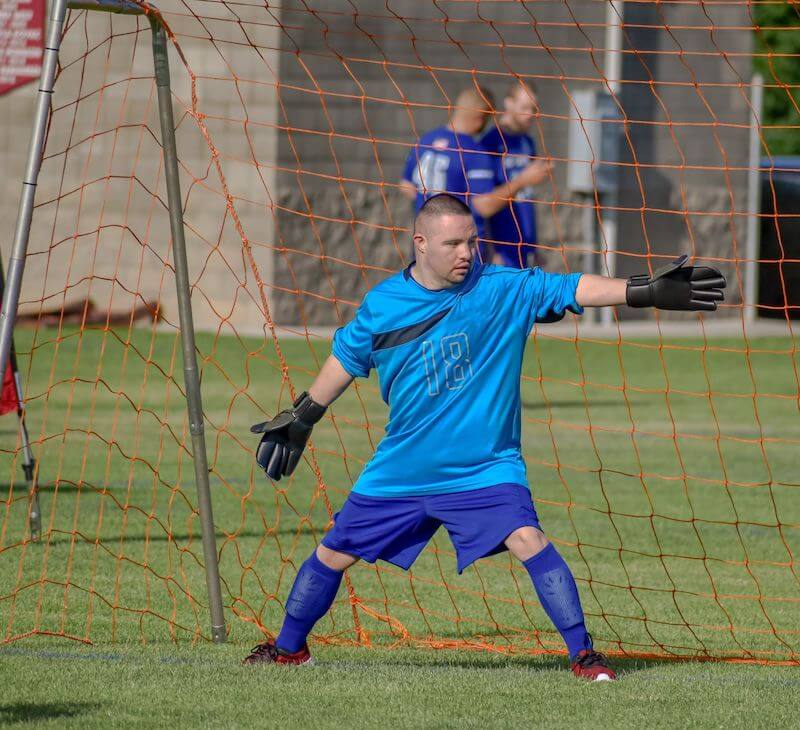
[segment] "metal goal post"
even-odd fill
[[[213,641],[219,643],[226,641],[226,636],[210,490],[199,374],[197,363],[177,159],[166,32],[155,7],[148,4],[139,5],[128,0],[52,0],[39,89],[32,134],[9,267],[0,313],[0,373],[4,373],[11,353],[13,329],[16,317],[30,232],[36,187],[42,160],[61,39],[67,9],[80,9],[130,15],[146,15],[151,25],[153,55],[164,160],[183,357],[183,365],[202,538],[206,579]]]

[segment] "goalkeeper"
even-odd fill
[[[574,674],[592,681],[616,678],[603,655],[593,650],[571,569],[542,532],[527,484],[526,469],[521,453],[520,375],[527,337],[535,323],[559,321],[567,310],[579,315],[585,306],[622,305],[677,310],[713,311],[723,298],[724,278],[715,268],[685,266],[686,256],[650,275],[635,276],[626,281],[591,275],[547,273],[538,268],[519,270],[476,263],[476,227],[469,209],[457,198],[444,193],[427,200],[417,213],[412,234],[417,260],[367,293],[352,322],[336,331],[331,354],[311,386],[289,409],[251,429],[263,435],[255,457],[270,479],[293,473],[314,425],[356,377],[367,377],[372,367],[378,371],[381,395],[390,407],[386,433],[318,548],[302,564],[286,602],[286,614],[278,637],[255,647],[244,663],[304,664],[312,660],[305,640],[315,623],[328,612],[339,588],[343,572],[361,558],[371,563],[381,559],[407,570],[440,526],[445,525],[456,552],[458,573],[482,557],[509,550],[527,569],[542,606],[563,638]]]

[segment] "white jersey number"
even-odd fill
[[[413,173],[413,180],[420,192],[424,194],[433,191],[442,191],[446,190],[447,184],[447,173],[450,163],[450,158],[445,155],[438,154],[432,151],[428,150],[420,156],[418,164]]]
[[[458,333],[444,337],[440,340],[441,362],[442,368],[437,366],[437,354],[434,341],[426,339],[423,343],[422,352],[429,396],[439,395],[441,387],[438,371],[443,370],[444,376],[444,383],[447,389],[453,391],[461,389],[466,382],[472,375],[472,368],[469,349],[469,341],[466,333]]]

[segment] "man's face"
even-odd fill
[[[426,267],[442,282],[445,287],[458,285],[465,279],[473,262],[477,243],[477,232],[472,216],[460,215],[444,215],[424,222],[413,236],[418,259],[425,262]]]
[[[465,109],[463,113],[464,126],[470,136],[477,136],[483,130],[486,125],[490,115],[490,110],[485,107],[473,109]]]
[[[504,101],[505,110],[513,128],[513,131],[521,133],[527,132],[530,128],[534,117],[539,108],[535,94],[530,90],[520,87],[518,91],[511,97],[506,97]]]

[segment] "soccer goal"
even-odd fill
[[[532,331],[522,368],[522,448],[541,525],[573,568],[596,647],[617,655],[786,663],[799,660],[800,485],[795,472],[800,392],[793,286],[799,260],[776,192],[800,170],[778,155],[782,125],[763,120],[760,97],[787,91],[779,70],[765,68],[760,12],[747,2],[363,2],[359,0],[268,3],[174,0],[52,0],[41,85],[13,91],[14,123],[34,138],[30,150],[7,149],[24,189],[0,316],[0,366],[5,373],[13,336],[30,442],[8,430],[0,447],[4,472],[0,524],[0,626],[4,642],[42,634],[89,642],[229,640],[249,644],[279,629],[286,597],[302,562],[321,539],[384,432],[387,410],[376,378],[361,379],[326,413],[292,477],[273,483],[255,466],[251,423],[268,420],[306,389],[330,351],[332,332],[350,320],[366,290],[411,262],[414,179],[403,168],[422,135],[449,124],[459,92],[472,88],[489,105],[484,130],[507,123],[519,85],[536,95],[528,126],[529,152],[494,151],[499,170],[546,158],[541,179],[516,195],[536,225],[525,233],[515,212],[510,233],[486,225],[484,257],[508,248],[551,271],[590,271],[623,277],[657,268],[682,253],[725,272],[730,288],[716,317],[658,312],[638,319],[620,309],[595,322],[573,316]],[[521,566],[500,553],[456,574],[453,547],[441,531],[408,572],[385,563],[359,563],[347,572],[336,602],[311,636],[319,644],[558,653],[564,651]],[[775,238],[779,256],[761,253],[758,236]],[[445,173],[432,161],[423,176],[431,185]],[[20,465],[35,464],[35,479],[19,480]]]

